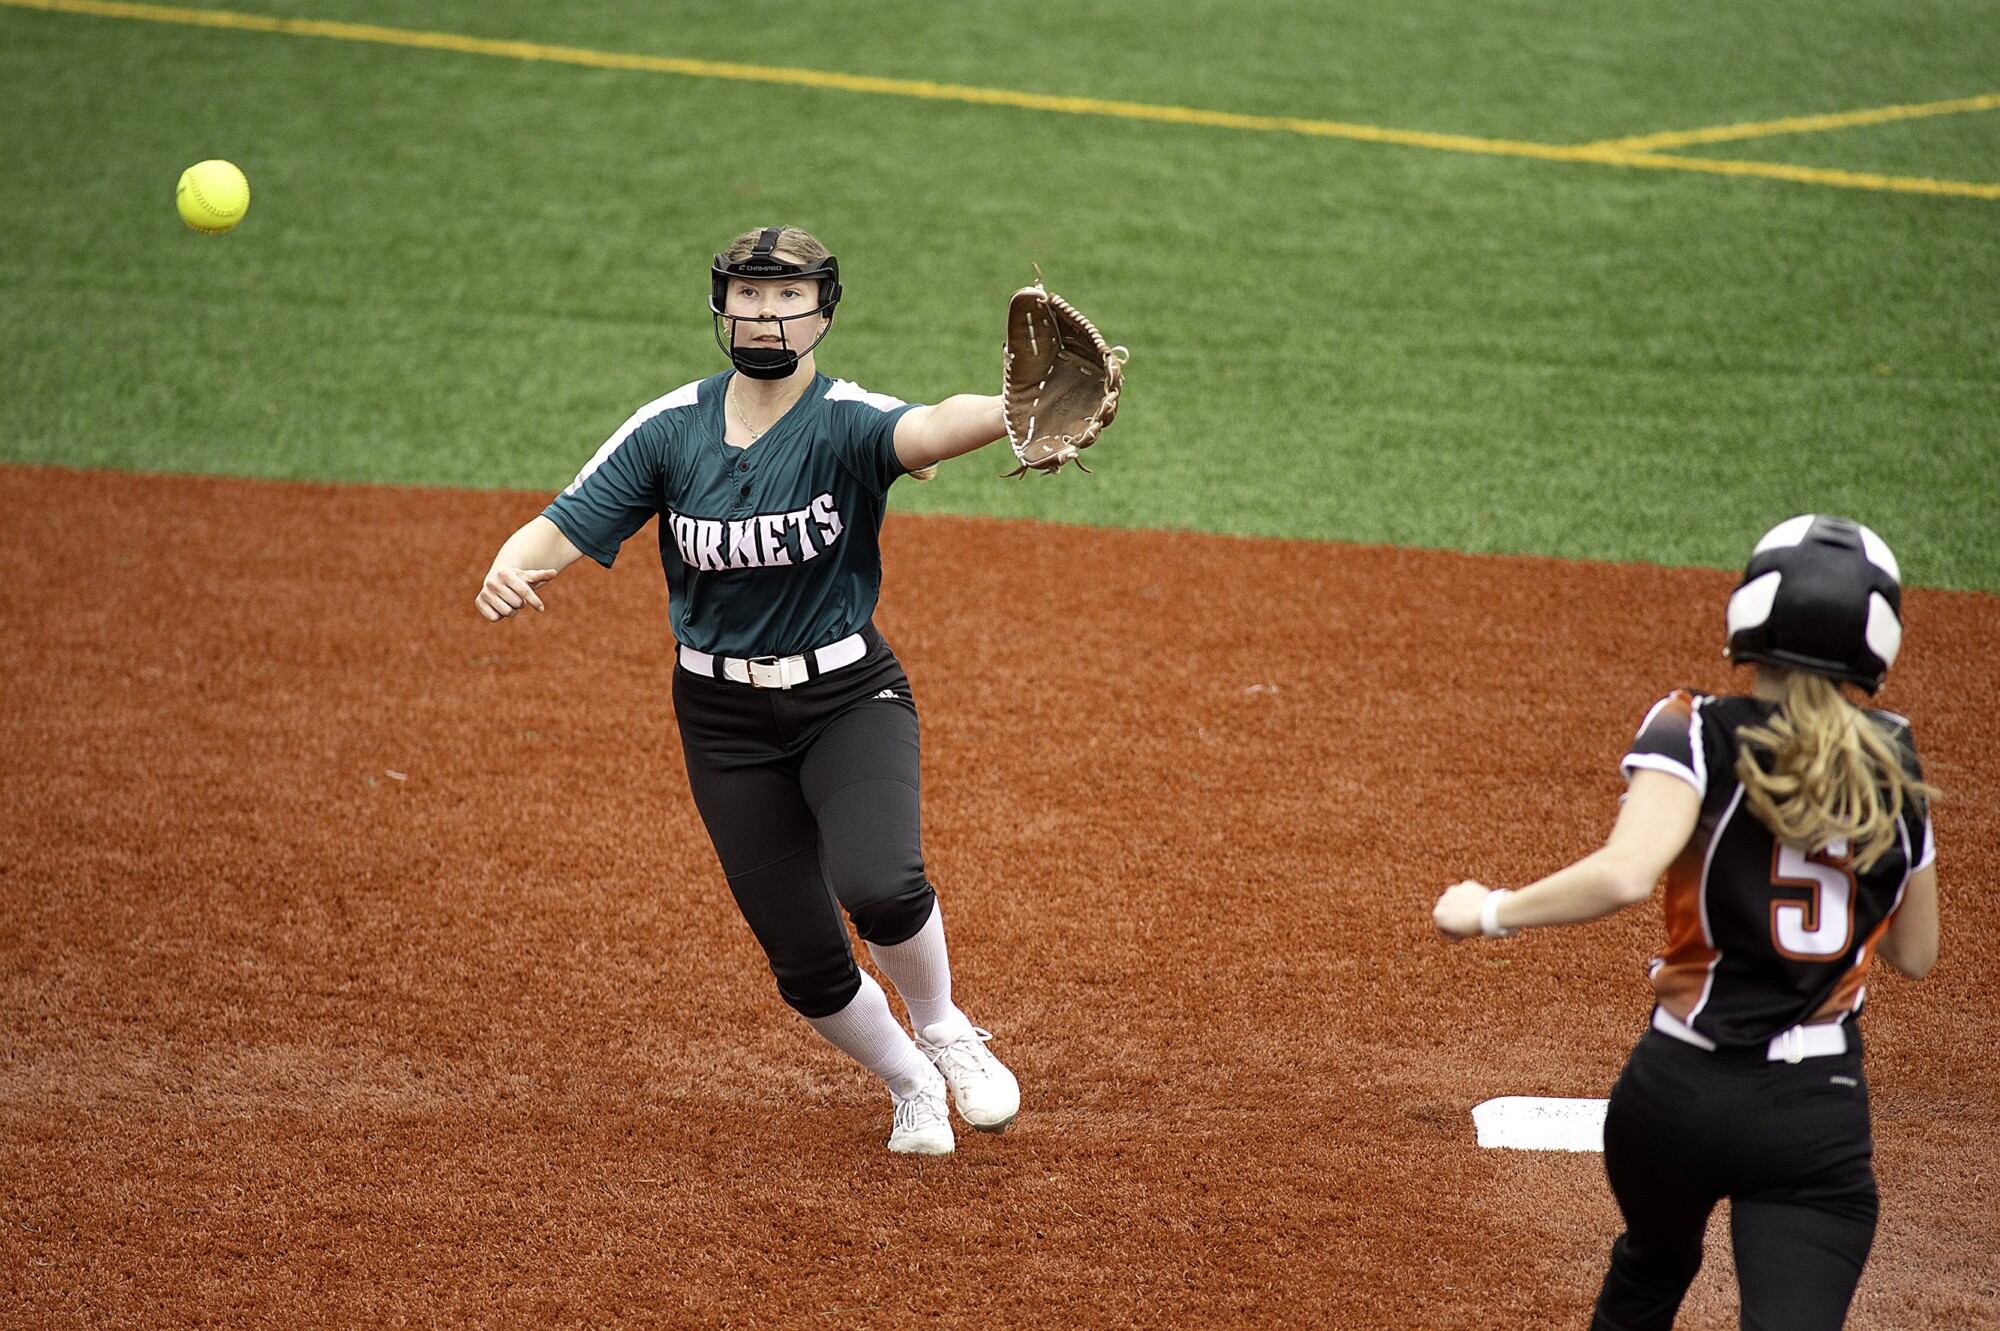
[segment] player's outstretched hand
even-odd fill
[[[534,588],[556,577],[559,569],[524,569],[495,567],[488,574],[477,600],[478,609],[487,620],[493,622],[512,617],[527,605],[539,612],[545,611],[545,607]]]
[[[1473,880],[1465,880],[1446,890],[1435,904],[1432,915],[1434,926],[1450,941],[1461,941],[1482,935],[1481,909],[1491,889]]]

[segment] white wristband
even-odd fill
[[[1511,891],[1507,889],[1497,889],[1489,892],[1482,902],[1480,913],[1480,927],[1483,935],[1490,938],[1507,938],[1517,933],[1518,929],[1502,928],[1498,921],[1498,910],[1502,900],[1511,895]]]

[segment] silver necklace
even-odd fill
[[[757,429],[751,424],[746,411],[738,396],[731,391],[729,396],[736,410],[739,421],[750,435],[750,441],[753,443],[761,439],[762,434],[768,431],[769,425],[762,430]]]

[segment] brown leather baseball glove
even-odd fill
[[[1071,461],[1087,472],[1077,456],[1115,419],[1128,349],[1107,344],[1093,324],[1070,304],[1042,288],[1039,271],[1037,283],[1014,292],[1009,304],[1004,363],[1004,418],[1011,446],[1020,465],[1006,476],[1021,475],[1030,470],[1053,474]]]

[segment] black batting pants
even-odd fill
[[[886,946],[906,941],[926,925],[935,903],[920,850],[919,724],[907,677],[889,647],[871,632],[872,650],[862,661],[786,690],[763,689],[674,669],[673,697],[690,787],[739,908],[765,952],[784,1001],[808,1018],[832,1015],[851,1002],[861,984],[842,917],[843,908],[864,941]]]
[[[1849,1052],[1788,1063],[1765,1061],[1762,1052],[1705,1051],[1651,1030],[1640,1040],[1612,1091],[1605,1126],[1604,1166],[1627,1227],[1614,1246],[1591,1326],[1594,1331],[1667,1331],[1701,1263],[1703,1237],[1711,1211],[1724,1196],[1731,1200],[1731,1234],[1745,1331],[1832,1331],[1842,1325],[1872,1244],[1878,1210],[1866,1082],[1863,1078],[1858,1034],[1851,1026]]]

